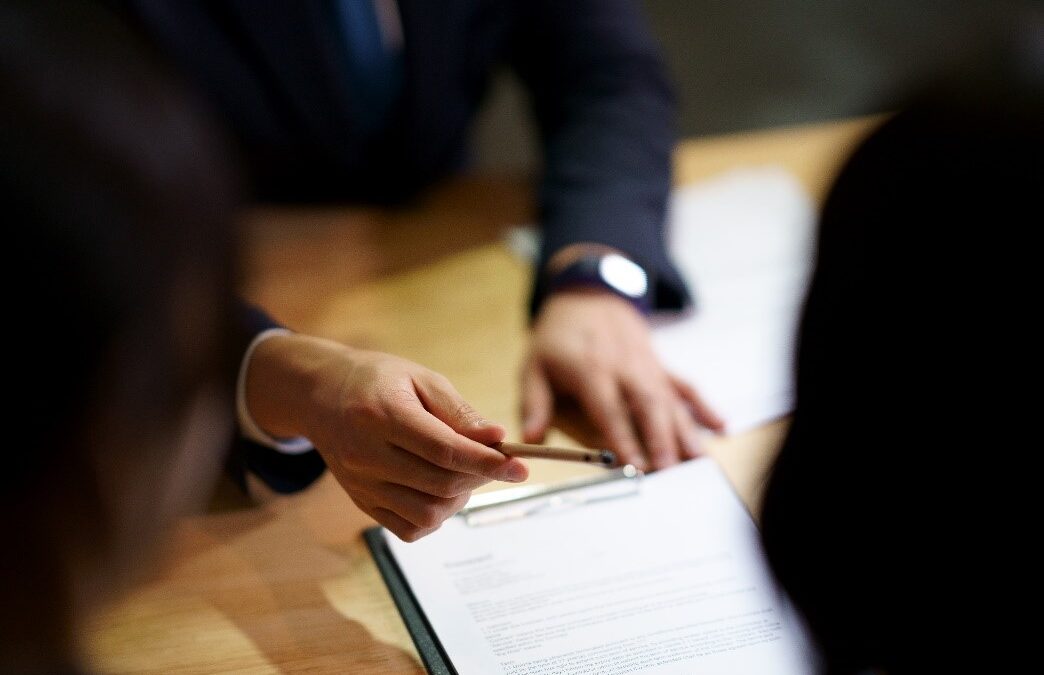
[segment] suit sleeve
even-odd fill
[[[238,427],[231,443],[231,450],[225,467],[233,480],[245,490],[247,472],[253,472],[272,489],[280,493],[292,493],[307,487],[322,475],[326,467],[322,457],[315,449],[299,454],[286,454],[244,438]],[[255,336],[268,329],[280,327],[278,323],[257,307],[242,303],[239,309],[240,344],[237,353],[242,356]],[[238,362],[236,367],[243,367]]]
[[[519,15],[511,49],[511,63],[531,93],[544,149],[545,168],[539,193],[539,211],[544,233],[539,268],[559,249],[576,242],[595,242],[612,246],[632,256],[652,273],[654,284],[654,308],[679,309],[692,302],[690,295],[664,248],[664,221],[671,180],[672,151],[675,143],[674,98],[659,51],[638,8],[630,0],[526,0],[518,6]],[[534,294],[532,310],[536,310],[541,299]]]

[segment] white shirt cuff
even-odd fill
[[[238,425],[242,436],[257,443],[286,454],[302,454],[313,449],[313,444],[305,437],[286,438],[276,438],[268,434],[258,426],[252,417],[248,409],[246,399],[246,385],[247,373],[252,355],[257,347],[266,340],[272,337],[293,334],[289,330],[282,328],[271,328],[261,332],[253,339],[247,348],[242,359],[237,379],[236,390],[236,412]]]

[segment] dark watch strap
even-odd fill
[[[542,302],[549,295],[562,289],[583,287],[596,288],[606,290],[630,302],[641,312],[646,315],[651,312],[653,282],[647,269],[639,264],[619,254],[589,254],[579,258],[553,274],[544,273],[538,281],[536,303]],[[615,285],[605,278],[603,260],[611,256],[638,268],[644,277],[644,290],[638,294],[633,288],[630,293],[621,285]]]

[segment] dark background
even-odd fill
[[[643,0],[647,16],[663,48],[679,94],[679,132],[684,138],[837,119],[889,110],[902,100],[903,94],[939,72],[988,67],[999,43],[1020,52],[1028,67],[1044,71],[1044,1],[1029,0]],[[532,169],[537,156],[523,92],[509,75],[500,75],[475,132],[475,158],[478,168]]]

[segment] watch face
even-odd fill
[[[646,295],[648,288],[648,278],[644,270],[636,263],[618,254],[610,254],[601,258],[599,262],[599,274],[603,281],[619,292],[632,298],[640,298]]]

